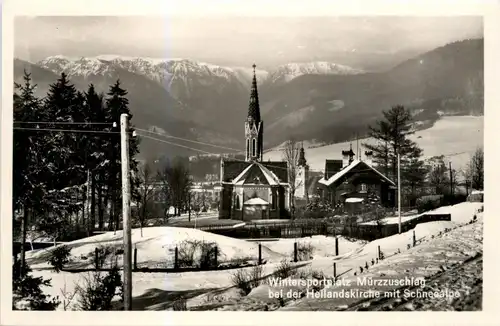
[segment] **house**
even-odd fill
[[[372,162],[372,152],[365,152],[365,160],[354,159],[355,155],[351,147],[349,151],[342,151],[342,160],[326,160],[324,177],[319,180],[318,184],[321,197],[336,206],[347,206],[355,204],[361,205],[368,204],[368,205],[375,204],[387,207],[394,207],[397,201],[396,196],[397,186],[393,181],[373,167]]]
[[[273,161],[263,162],[263,147],[264,123],[261,118],[255,70],[256,65],[253,65],[254,70],[247,118],[244,124],[246,150],[245,160],[227,159],[221,158],[220,184],[222,188],[220,198],[219,219],[229,219],[246,220],[290,218],[289,209],[290,200],[289,196],[288,169],[287,162],[279,161]]]

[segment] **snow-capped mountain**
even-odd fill
[[[270,83],[279,84],[286,83],[302,75],[324,75],[329,74],[334,75],[350,75],[363,73],[362,70],[339,64],[321,61],[315,61],[317,62],[294,63],[285,64],[270,72],[267,78],[266,82]]]

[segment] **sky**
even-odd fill
[[[184,58],[233,65],[251,65],[255,60],[265,66],[291,62],[324,60],[353,61],[360,63],[371,60],[376,57],[408,52],[420,53],[450,42],[467,38],[483,37],[483,22],[481,17],[468,16],[432,17],[404,17],[400,16],[384,17],[369,16],[361,17],[316,17],[210,16],[198,17],[177,16],[60,16],[16,17],[14,24],[14,44],[16,57],[33,62],[52,55],[61,55],[78,57],[108,54],[162,58]]]

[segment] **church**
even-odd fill
[[[220,198],[219,219],[249,220],[272,219],[283,219],[290,218],[290,187],[288,181],[288,164],[284,161],[271,161],[263,162],[264,122],[261,118],[255,68],[255,63],[252,68],[254,69],[247,117],[244,123],[245,145],[245,160],[225,159],[221,156],[220,175],[222,188]]]

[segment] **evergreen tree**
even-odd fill
[[[96,220],[96,200],[98,209],[99,228],[102,229],[104,222],[103,191],[103,186],[106,176],[106,169],[109,161],[106,160],[106,148],[109,147],[109,135],[96,132],[100,131],[105,132],[110,131],[111,127],[104,125],[89,125],[88,129],[97,133],[91,133],[92,137],[88,145],[88,151],[89,155],[87,165],[88,170],[90,171],[91,193],[90,204],[91,208],[90,225],[93,230]],[[104,105],[103,95],[96,92],[93,84],[90,84],[85,96],[86,121],[91,122],[105,123],[110,120],[109,115]]]
[[[422,194],[425,187],[428,168],[422,158],[422,151],[418,146],[413,146],[412,149],[402,163],[401,175],[403,191],[404,196],[409,206],[416,206],[416,199]]]
[[[110,229],[114,225],[115,230],[118,226],[118,217],[121,210],[121,166],[120,143],[120,118],[121,114],[128,114],[129,120],[133,119],[128,107],[129,102],[126,96],[128,92],[121,88],[120,80],[113,84],[107,94],[106,105],[111,122],[116,122],[116,127],[112,127],[113,134],[110,135],[110,142],[108,150],[108,155],[110,162],[109,169],[108,188],[110,195],[112,210],[110,216],[109,225]],[[135,157],[139,151],[138,147],[139,143],[138,139],[134,137],[130,137],[129,150],[129,156],[131,176],[131,193],[137,197],[137,186],[139,182],[137,177],[138,163]],[[133,129],[133,125],[129,123],[129,130],[132,135]]]
[[[401,180],[401,188],[407,188],[408,200],[413,203],[420,187],[425,183],[425,167],[424,163],[421,159],[422,151],[415,142],[412,141],[407,137],[412,134],[411,125],[412,120],[410,111],[400,105],[396,105],[389,110],[383,112],[383,119],[376,122],[374,126],[369,126],[369,136],[376,140],[376,144],[362,144],[369,150],[373,152],[373,159],[375,164],[391,179],[397,183],[397,174],[398,164],[397,157],[399,152],[400,158]]]
[[[24,243],[26,242],[26,236],[29,220],[29,215],[43,211],[44,198],[47,191],[47,182],[53,176],[51,166],[46,164],[44,153],[51,143],[51,139],[43,131],[30,130],[30,128],[36,129],[45,127],[44,126],[22,123],[26,122],[44,121],[46,117],[42,109],[40,100],[34,94],[36,86],[31,83],[31,75],[25,71],[23,85],[15,84],[15,88],[13,106],[15,127],[29,129],[14,129],[13,134],[13,207],[14,209],[13,216],[16,216],[15,211],[22,211],[22,218],[20,222],[21,244],[21,257],[20,259],[21,269],[24,269],[25,259]],[[14,221],[13,225],[15,229],[19,224]]]

